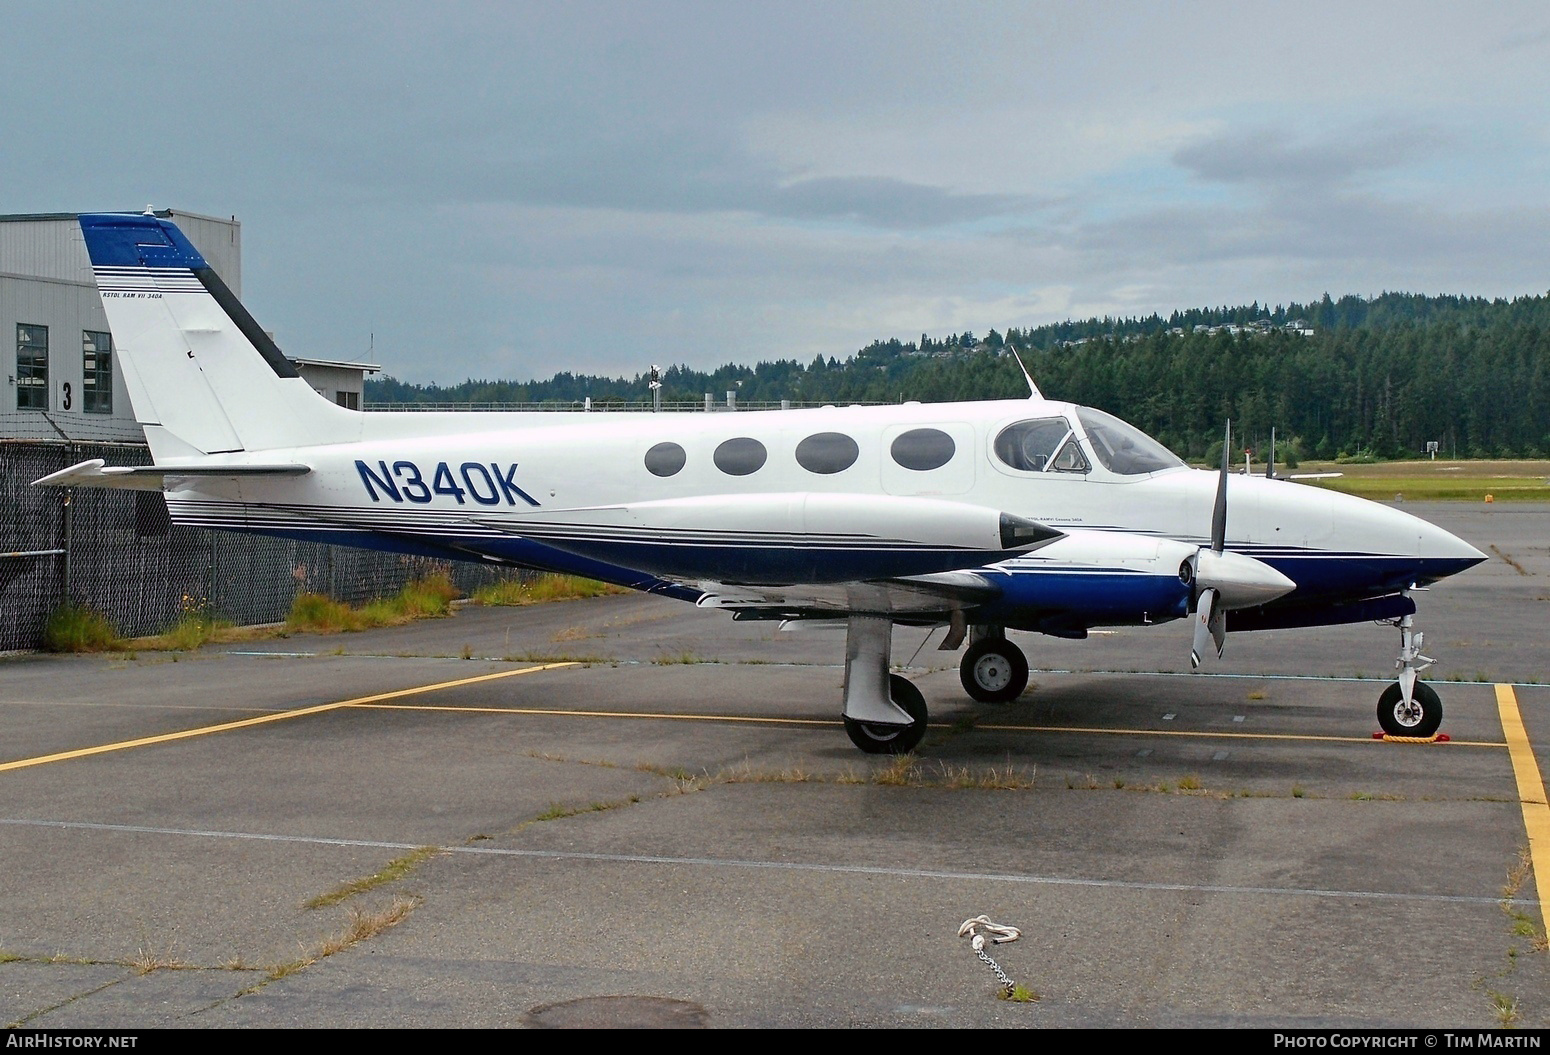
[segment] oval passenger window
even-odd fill
[[[759,440],[745,437],[739,437],[724,441],[716,449],[713,456],[714,464],[722,471],[730,475],[743,476],[754,473],[764,465],[767,458],[766,448]]]
[[[827,475],[841,472],[854,464],[859,455],[859,448],[855,440],[845,434],[834,432],[826,432],[812,435],[802,440],[796,447],[795,456],[799,464],[810,472]]]
[[[891,445],[891,454],[894,461],[905,468],[918,471],[927,471],[939,468],[951,460],[955,452],[955,445],[951,436],[941,430],[930,428],[921,428],[907,431],[896,438]]]
[[[686,463],[686,454],[684,448],[674,442],[662,442],[651,447],[645,454],[645,465],[649,472],[658,477],[670,477],[679,472]]]

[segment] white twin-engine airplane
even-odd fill
[[[1192,470],[1156,441],[1107,413],[1038,396],[1025,400],[725,414],[361,413],[334,406],[311,389],[173,223],[151,215],[107,214],[79,218],[136,415],[144,427],[155,465],[112,468],[92,459],[36,483],[164,490],[175,523],[567,572],[730,611],[735,619],[847,620],[844,726],[864,752],[907,753],[923,738],[928,714],[920,691],[889,669],[892,625],[947,626],[945,650],[970,642],[960,665],[963,686],[977,701],[1013,701],[1027,686],[1028,665],[1006,628],[1080,639],[1092,628],[1193,620],[1192,663],[1237,631],[1385,620],[1400,628],[1399,677],[1380,697],[1378,720],[1389,734],[1427,737],[1439,727],[1441,702],[1416,673],[1425,667],[1410,591],[1480,563],[1486,555],[1446,531],[1390,507],[1269,477]]]

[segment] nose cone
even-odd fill
[[[1412,518],[1415,522],[1417,534],[1416,552],[1424,584],[1459,573],[1488,559],[1488,555],[1445,529],[1418,518]]]
[[[1370,553],[1402,555],[1411,559],[1396,562],[1396,570],[1403,566],[1415,584],[1424,585],[1457,574],[1486,560],[1488,556],[1447,530],[1402,510],[1385,505],[1342,495],[1336,501],[1336,527],[1346,529],[1352,539],[1363,539],[1362,548]]]

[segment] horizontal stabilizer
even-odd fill
[[[165,488],[167,478],[221,478],[230,479],[253,476],[295,476],[311,473],[311,467],[303,464],[235,465],[202,465],[106,466],[103,459],[91,459],[33,481],[33,486],[78,487],[101,487],[138,490],[160,491]]]

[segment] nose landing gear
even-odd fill
[[[1378,722],[1386,735],[1419,738],[1429,738],[1437,732],[1442,720],[1443,710],[1439,696],[1429,685],[1418,680],[1419,672],[1433,664],[1434,660],[1422,654],[1423,634],[1413,629],[1413,615],[1408,614],[1394,621],[1401,633],[1401,645],[1396,665],[1399,672],[1396,682],[1388,686],[1380,696],[1377,711]]]

